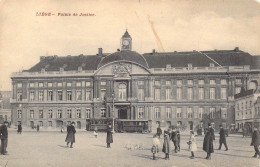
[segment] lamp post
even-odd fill
[[[112,93],[112,112],[113,122],[113,126],[112,130],[114,133],[115,127],[114,114],[114,90]]]

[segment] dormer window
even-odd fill
[[[190,62],[188,65],[188,70],[192,70],[192,64]]]
[[[81,72],[82,70],[82,66],[79,66],[78,68],[78,72]]]
[[[171,69],[171,64],[167,64],[166,67],[166,69]]]
[[[212,68],[216,66],[215,65],[214,63],[210,63],[210,65],[208,65]]]
[[[64,71],[64,68],[62,67],[61,66],[59,71],[62,72]]]
[[[44,73],[45,72],[45,68],[42,68],[41,71],[41,73]]]

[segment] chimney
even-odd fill
[[[153,49],[152,52],[152,54],[155,54],[155,49]]]
[[[102,54],[102,48],[98,48],[98,55],[101,56],[102,56],[103,52]]]
[[[239,47],[235,47],[234,51],[236,52],[239,51]]]
[[[40,56],[40,61],[44,60],[45,58],[45,56]]]

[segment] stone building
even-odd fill
[[[228,126],[234,123],[234,94],[239,92],[241,87],[247,85],[252,81],[259,81],[260,57],[251,55],[236,48],[233,50],[218,50],[198,52],[197,51],[181,52],[157,52],[154,50],[150,53],[140,54],[132,50],[132,39],[127,30],[122,37],[120,44],[122,49],[110,54],[103,53],[103,49],[99,47],[97,55],[84,55],[59,57],[55,56],[40,57],[40,62],[29,69],[22,72],[13,73],[11,77],[12,81],[12,121],[16,124],[20,121],[23,125],[32,126],[38,124],[44,127],[58,127],[71,121],[75,121],[78,128],[85,128],[87,118],[99,118],[106,117],[111,119],[114,115],[116,119],[140,120],[146,120],[151,122],[154,130],[159,124],[162,126],[177,125],[194,129],[208,121],[213,123],[217,126],[221,124]],[[223,67],[218,66],[214,61],[222,65]],[[259,89],[260,85],[255,86]]]
[[[10,103],[11,95],[11,91],[0,91],[0,120],[5,120],[3,121],[11,122],[11,107]]]

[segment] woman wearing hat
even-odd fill
[[[67,133],[66,140],[65,140],[67,143],[67,148],[69,145],[69,143],[71,143],[70,148],[74,148],[72,147],[73,145],[74,142],[75,144],[75,135],[76,131],[74,125],[75,127],[75,122],[72,122],[71,125],[70,124],[67,128]]]
[[[165,154],[165,160],[169,160],[170,145],[170,141],[169,132],[165,130],[164,133],[164,139],[162,152],[166,153]]]
[[[206,153],[207,151],[207,157],[204,159],[210,160],[211,158],[211,153],[215,152],[214,151],[213,142],[214,139],[215,141],[214,129],[212,128],[210,123],[209,122],[208,127],[210,128],[206,129],[203,145],[203,149]]]
[[[112,130],[112,126],[110,122],[107,126],[107,139],[106,137],[107,148],[110,148],[110,144],[113,143],[113,135],[111,134],[113,134]]]

